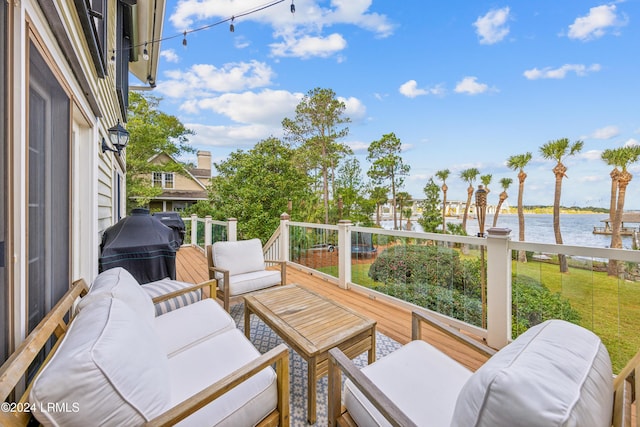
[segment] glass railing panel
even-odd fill
[[[299,225],[291,224],[289,227],[289,252],[291,261],[334,277],[339,277],[338,264],[339,266],[338,253],[338,231],[337,226],[323,225]]]
[[[486,256],[485,247],[475,244],[441,240],[430,238],[424,233],[377,231],[373,229],[356,228],[352,233],[352,282],[415,305],[422,307],[475,326],[483,327],[482,289],[485,282],[482,278],[485,270],[482,266],[481,260]],[[479,240],[466,238],[468,242],[476,242]]]
[[[563,272],[560,267],[562,257],[557,253],[562,246],[529,244],[530,251],[526,251],[526,262],[519,258],[518,251],[513,251],[512,285],[513,289],[512,313],[513,339],[529,328],[547,319],[558,318],[578,324],[596,333],[602,340],[610,354],[615,372],[619,371],[640,347],[640,336],[637,332],[640,325],[640,276],[637,263],[633,259],[640,259],[640,252],[580,247],[568,247],[570,253],[565,255],[567,269]],[[618,275],[608,275],[609,258],[620,257]]]

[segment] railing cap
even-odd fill
[[[512,230],[508,228],[506,228],[492,227],[487,230],[487,233],[492,236],[509,236]]]
[[[290,220],[290,215],[287,213],[282,213],[280,216],[280,220]]]

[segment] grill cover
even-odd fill
[[[161,221],[165,225],[171,228],[174,232],[174,240],[176,240],[180,247],[183,243],[186,231],[185,223],[178,212],[157,212],[152,215]]]
[[[140,284],[168,278],[175,280],[176,276],[175,260],[177,251],[180,245],[175,239],[175,231],[166,226],[158,219],[150,215],[147,209],[134,209],[132,213],[104,231],[101,246],[101,255],[99,259],[99,268],[100,272],[116,267],[122,267],[131,273]]]

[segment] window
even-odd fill
[[[174,189],[174,173],[153,172],[152,185],[155,187],[160,187],[166,189]]]
[[[115,68],[116,86],[116,91],[119,102],[121,115],[126,121],[128,105],[129,82],[128,80],[129,64],[131,53],[131,40],[130,35],[133,30],[129,24],[132,12],[130,6],[118,1],[117,6],[116,52],[115,54],[116,64]]]
[[[105,77],[107,68],[107,21],[107,0],[74,0],[85,38],[87,42],[95,68],[99,77]]]
[[[71,104],[70,99],[36,47],[31,42],[29,54],[29,80],[27,125],[28,129],[28,242],[28,332],[32,330],[67,290],[70,279],[70,189],[71,175],[70,170],[71,142],[70,128]]]

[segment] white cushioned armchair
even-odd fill
[[[387,356],[359,370],[339,349],[329,350],[329,425],[370,426],[486,426],[630,426],[633,382],[640,365],[640,354],[635,356],[614,380],[609,353],[597,335],[583,328],[562,320],[549,320],[533,327],[498,352],[423,314],[413,313],[413,341]],[[420,340],[420,325],[424,322],[468,345],[490,358],[474,373],[426,342]],[[341,372],[347,377],[343,388],[340,384]]]
[[[232,299],[243,296],[248,293],[278,285],[284,285],[286,280],[286,265],[285,261],[265,260],[260,240],[256,239],[237,241],[220,241],[206,247],[210,279],[217,279],[218,283],[217,295],[223,302],[225,310],[229,311]],[[270,270],[265,267],[270,264],[276,264],[280,266],[279,270]]]

